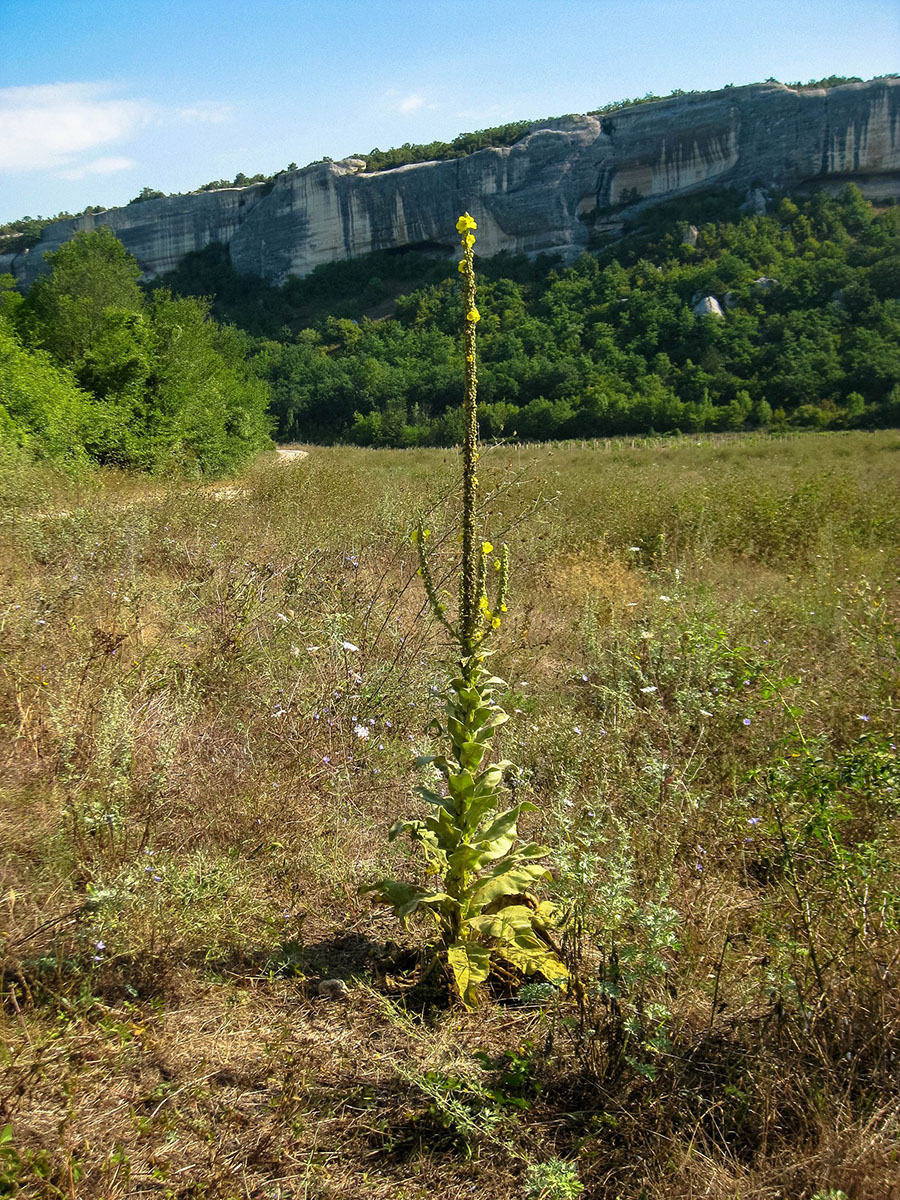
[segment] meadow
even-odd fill
[[[30,1198],[327,1198],[588,1200],[898,1200],[900,1196],[900,766],[896,757],[900,599],[900,433],[848,432],[604,440],[484,450],[485,535],[511,546],[511,600],[491,668],[506,681],[498,753],[514,762],[514,797],[534,803],[522,833],[551,847],[552,882],[539,891],[560,907],[559,946],[576,985],[564,990],[506,972],[470,1012],[414,981],[425,925],[407,930],[360,890],[385,874],[416,880],[423,866],[389,827],[415,810],[416,756],[433,752],[449,651],[425,601],[410,535],[421,515],[432,531],[436,577],[454,578],[459,457],[454,450],[311,447],[307,458],[285,463],[266,455],[236,480],[189,484],[105,470],[66,472],[7,459],[0,480],[0,1194]],[[343,979],[347,994],[319,995],[326,979]]]

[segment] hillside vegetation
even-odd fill
[[[499,255],[479,262],[480,415],[485,436],[532,440],[667,431],[867,427],[900,423],[900,207],[876,210],[850,185],[837,197],[784,198],[769,216],[742,215],[736,195],[713,193],[646,211],[623,239],[605,244],[570,265]],[[214,295],[214,312],[256,334],[255,369],[272,387],[272,408],[280,438],[396,446],[458,443],[462,366],[454,338],[462,314],[454,264],[420,254],[385,254],[325,267],[276,289],[233,272],[221,247],[191,257],[166,282],[174,291]],[[708,295],[719,303],[723,315],[702,315],[694,307]],[[684,240],[692,224],[697,230],[696,245]]]
[[[221,329],[208,318],[208,305],[202,300],[179,297],[160,289],[148,298],[138,284],[138,265],[108,228],[80,234],[47,257],[52,271],[37,280],[25,299],[9,288],[0,294],[0,450],[74,464],[98,463],[158,471],[216,474],[237,470],[268,442],[267,386],[248,370],[246,338],[235,328]]]
[[[484,437],[524,441],[672,432],[872,428],[900,424],[900,207],[873,208],[852,185],[838,195],[780,200],[769,215],[746,215],[733,193],[711,193],[646,210],[618,240],[603,240],[570,264],[501,254],[479,262],[479,416]],[[77,458],[159,471],[173,469],[210,474],[233,471],[266,443],[269,421],[281,440],[402,447],[460,443],[463,364],[455,339],[463,311],[455,262],[434,254],[386,252],[321,268],[278,289],[234,271],[223,246],[191,255],[159,286],[139,287],[137,265],[108,229],[75,237],[49,256],[52,270],[23,298],[9,289],[0,301],[2,438],[38,456]]]

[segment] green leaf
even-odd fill
[[[514,764],[504,761],[492,764],[479,774],[475,780],[475,785],[476,789],[488,789],[493,790],[497,788],[501,785],[504,771]]]
[[[476,742],[469,742],[460,747],[460,766],[465,770],[470,771],[477,770],[485,754],[486,747]]]
[[[492,851],[489,855],[490,860],[497,859],[508,853],[517,835],[517,822],[521,807],[517,805],[499,814],[498,814],[486,828],[478,831],[473,841],[473,845]],[[497,853],[493,852],[496,844]]]
[[[452,797],[457,800],[461,800],[466,801],[474,793],[476,781],[468,771],[462,771],[450,775],[448,779],[448,788]]]
[[[411,898],[424,895],[424,889],[414,885],[395,880],[385,879],[377,883],[360,888],[361,894],[373,893],[383,903],[390,904],[396,909],[408,903]]]
[[[479,910],[502,896],[522,894],[529,886],[548,875],[546,867],[536,863],[517,863],[509,866],[511,859],[506,859],[497,864],[491,874],[480,880],[469,889],[470,909]]]
[[[480,915],[469,919],[467,925],[481,937],[489,937],[504,941],[512,941],[518,934],[532,931],[532,910],[525,905],[511,905],[494,913]]]
[[[475,796],[468,807],[467,820],[470,828],[477,829],[483,818],[495,808],[501,794],[494,791],[487,791],[482,794]]]
[[[420,907],[433,910],[442,906],[449,907],[459,907],[458,902],[444,892],[429,892],[419,886],[387,879],[360,889],[361,894],[372,893],[381,902],[392,906],[398,919],[405,924],[407,918]],[[430,914],[440,925],[440,913],[431,910]]]
[[[399,819],[391,828],[389,832],[389,840],[393,841],[399,836],[406,834],[417,840],[421,840],[421,834],[424,828],[424,821],[419,819]]]
[[[448,803],[448,798],[428,787],[424,785],[419,785],[413,790],[419,795],[428,803],[438,808],[444,807],[447,808],[451,807],[455,808],[455,805]]]
[[[568,973],[564,965],[554,953],[536,941],[532,944],[521,945],[518,938],[513,944],[505,943],[498,949],[498,953],[508,962],[526,975],[539,973],[552,982],[562,982],[568,979]]]
[[[457,942],[448,947],[447,954],[448,962],[451,968],[458,993],[465,1006],[473,1009],[478,1003],[478,986],[488,979],[490,972],[490,950],[469,942]]]
[[[422,893],[422,894],[398,911],[398,917],[402,918],[411,914],[417,907],[434,908],[445,906],[449,908],[459,908],[459,903],[451,896],[443,892]]]
[[[435,836],[437,845],[441,850],[450,853],[456,849],[459,844],[460,834],[459,826],[455,821],[453,816],[446,808],[440,807],[436,814],[425,819],[425,825]]]

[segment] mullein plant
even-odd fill
[[[425,818],[397,821],[390,833],[391,840],[405,833],[422,852],[435,888],[386,879],[368,889],[378,900],[391,906],[404,926],[414,913],[425,914],[436,923],[439,935],[438,952],[449,968],[455,990],[467,1008],[477,1004],[479,989],[500,959],[526,976],[538,974],[562,986],[568,977],[551,937],[556,915],[552,904],[537,900],[529,890],[550,874],[543,862],[550,850],[536,843],[520,844],[517,826],[522,813],[536,806],[523,802],[504,807],[504,774],[514,766],[509,760],[491,761],[493,734],[509,718],[494,696],[505,684],[486,669],[489,638],[500,629],[507,608],[509,553],[505,544],[496,556],[492,545],[478,536],[476,325],[480,318],[475,302],[474,248],[476,223],[467,212],[456,222],[462,245],[461,274],[464,305],[465,399],[459,597],[455,621],[450,614],[446,595],[436,590],[426,548],[429,532],[421,521],[411,537],[418,550],[419,570],[432,611],[449,634],[457,662],[445,690],[445,722],[438,735],[447,739],[447,753],[419,757],[418,766],[435,768],[442,780],[438,789],[423,785],[416,789],[431,810]]]

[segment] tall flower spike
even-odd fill
[[[434,887],[388,879],[364,888],[392,907],[402,923],[415,911],[434,920],[440,935],[439,951],[451,974],[458,997],[470,1008],[478,1002],[479,986],[489,978],[496,958],[525,976],[537,973],[560,985],[569,979],[548,929],[557,919],[553,905],[536,903],[529,888],[550,875],[542,861],[550,850],[532,843],[520,846],[517,822],[530,803],[514,803],[503,811],[503,773],[514,765],[504,760],[491,762],[493,734],[509,718],[495,698],[495,686],[503,684],[484,670],[484,639],[501,625],[508,580],[508,549],[503,545],[498,561],[498,612],[491,609],[485,588],[490,542],[476,540],[477,458],[476,364],[473,245],[475,221],[466,213],[456,225],[463,244],[465,375],[464,415],[465,421],[459,620],[455,629],[447,622],[430,571],[425,546],[427,532],[420,523],[412,538],[418,547],[420,570],[431,605],[462,653],[445,693],[446,726],[441,728],[450,741],[449,753],[420,758],[443,775],[445,787],[418,787],[419,796],[434,810],[430,815],[396,823],[389,836],[407,833],[423,853]],[[502,912],[493,911],[495,900],[504,900]]]
[[[464,657],[473,654],[479,642],[479,606],[481,554],[476,537],[476,516],[478,481],[476,474],[478,429],[477,424],[476,326],[479,316],[475,303],[474,245],[476,221],[466,212],[457,221],[457,230],[461,237],[463,256],[461,266],[463,294],[465,370],[463,471],[462,524],[462,558],[459,629]]]

